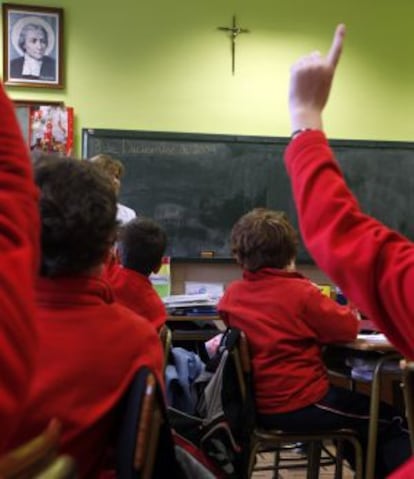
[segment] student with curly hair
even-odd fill
[[[270,430],[274,428],[294,432],[319,429],[351,428],[358,431],[364,450],[367,444],[370,398],[362,394],[330,385],[322,354],[322,347],[327,344],[353,341],[358,333],[358,321],[350,307],[340,305],[321,293],[317,287],[294,269],[297,247],[297,234],[284,213],[266,209],[258,208],[242,216],[234,225],[231,235],[232,252],[243,269],[243,279],[234,282],[227,289],[217,308],[226,325],[244,330],[249,344],[252,361],[254,390],[259,423]],[[384,403],[380,405],[380,422],[378,438],[377,471],[376,477],[382,478],[411,455],[409,439],[405,421],[391,406]],[[354,465],[353,450],[346,444],[345,457]]]
[[[35,169],[35,177],[40,190],[40,208],[42,227],[41,245],[42,255],[40,273],[36,286],[38,312],[36,320],[39,333],[39,353],[36,372],[21,427],[15,439],[17,445],[40,433],[52,417],[59,419],[63,426],[62,450],[75,458],[79,467],[79,477],[89,479],[98,475],[115,420],[115,408],[126,390],[135,372],[144,365],[150,368],[161,380],[163,357],[158,335],[146,320],[116,302],[109,284],[101,278],[103,264],[112,246],[116,233],[116,195],[107,177],[93,163],[67,158],[47,158],[39,161]]]

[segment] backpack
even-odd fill
[[[253,400],[251,394],[251,378],[241,370],[237,347],[240,336],[240,330],[233,328],[226,331],[216,352],[206,365],[206,382],[200,390],[195,415],[190,415],[171,407],[167,411],[177,440],[182,445],[188,444],[187,450],[193,455],[199,451],[209,460],[210,468],[218,478],[238,479],[246,477],[249,448],[250,435],[254,425],[254,415]],[[242,393],[243,383],[245,387],[245,394]]]

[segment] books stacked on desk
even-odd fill
[[[208,293],[202,294],[171,295],[163,298],[163,301],[169,314],[174,316],[213,316],[217,315],[217,299],[212,298]]]

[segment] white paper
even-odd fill
[[[211,283],[191,281],[185,281],[185,291],[186,295],[201,294],[207,294],[210,298],[218,301],[222,296],[224,292],[224,283]]]
[[[386,336],[384,334],[380,333],[377,333],[373,334],[358,334],[356,338],[374,342],[388,342],[388,340]]]

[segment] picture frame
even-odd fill
[[[15,109],[16,116],[22,132],[24,138],[27,145],[30,145],[30,118],[31,108],[44,105],[57,106],[64,106],[64,103],[59,101],[51,101],[27,100],[12,100],[14,105]]]
[[[46,101],[14,100],[15,112],[19,124],[25,141],[28,147],[34,156],[38,154],[51,154],[62,156],[70,156],[73,151],[74,129],[74,111],[73,107],[66,106],[63,102],[55,101]]]
[[[47,88],[63,88],[64,84],[63,77],[63,9],[37,6],[5,3],[2,7],[3,23],[3,82],[8,86],[38,87]]]

